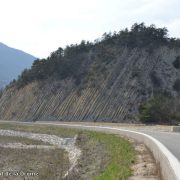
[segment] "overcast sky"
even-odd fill
[[[78,43],[83,39],[92,41],[97,38],[101,37],[104,32],[114,31],[118,31],[127,27],[129,27],[136,22],[145,22],[147,25],[154,24],[158,27],[167,27],[169,30],[169,35],[175,37],[180,37],[180,0],[0,0],[0,41],[10,46],[24,51],[41,58],[46,57],[53,51],[60,47],[64,47],[68,44]]]

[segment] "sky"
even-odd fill
[[[167,27],[169,31],[169,36],[180,38],[180,0],[0,0],[0,42],[12,47],[22,50],[39,58],[45,58],[50,55],[50,53],[61,47],[63,48],[71,44],[79,43],[83,40],[93,41],[98,38],[101,37],[104,32],[118,31],[127,27],[130,28],[135,22],[139,23],[143,22],[147,25],[154,24],[158,27]]]

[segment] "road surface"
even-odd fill
[[[169,149],[172,154],[180,161],[180,133],[170,132],[161,132],[145,131],[141,131],[144,133],[150,135],[158,140],[163,144],[164,144],[167,149]]]

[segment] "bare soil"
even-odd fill
[[[133,144],[133,145],[135,149],[137,154],[136,155],[136,159],[133,166],[132,165],[133,175],[127,180],[161,180],[161,175],[159,166],[156,162],[152,154],[149,150],[144,144],[138,143],[138,142],[131,139],[128,140]]]

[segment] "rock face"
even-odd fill
[[[70,78],[58,81],[54,80],[34,81],[19,89],[12,87],[3,92],[3,94],[0,100],[0,119],[9,120],[23,120],[27,121],[44,120],[82,121],[99,121],[122,122],[138,122],[138,105],[143,101],[150,97],[159,90],[164,91],[176,97],[179,97],[179,91],[174,89],[174,84],[180,76],[180,70],[172,64],[180,54],[180,48],[171,48],[167,46],[161,46],[151,51],[145,48],[134,48],[120,47],[112,51],[116,51],[116,55],[111,62],[106,65],[106,71],[105,75],[100,73],[95,77],[96,87],[86,85],[82,88],[78,85]],[[87,65],[85,66],[90,67],[92,55],[92,50],[85,55]]]

